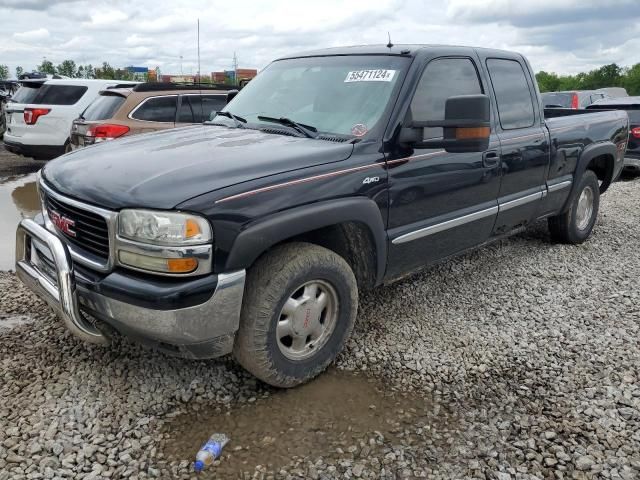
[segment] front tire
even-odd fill
[[[291,243],[276,248],[259,259],[248,272],[240,323],[234,346],[234,356],[245,369],[263,381],[273,386],[289,388],[306,382],[321,373],[339,354],[352,331],[358,308],[358,291],[355,277],[352,270],[343,258],[326,248],[306,243]]]
[[[548,224],[552,239],[558,242],[570,244],[580,244],[587,240],[591,234],[597,218],[599,207],[599,185],[597,176],[593,171],[587,170],[583,174],[578,188],[570,206],[566,212],[548,219]]]

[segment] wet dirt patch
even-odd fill
[[[41,211],[37,193],[36,182],[36,172],[25,176],[12,176],[0,181],[0,270],[13,270],[15,257],[15,236],[16,226],[22,218],[31,218]]]
[[[340,451],[354,452],[383,445],[420,443],[424,435],[442,428],[451,429],[453,421],[433,400],[414,394],[392,392],[382,381],[346,372],[331,370],[310,383],[291,390],[275,390],[265,398],[251,399],[248,404],[229,410],[219,406],[194,406],[193,411],[178,416],[165,425],[165,457],[172,460],[192,462],[196,453],[204,441],[213,433],[226,433],[231,439],[218,463],[205,472],[206,478],[233,478],[243,472],[253,472],[259,465],[270,471],[277,471],[297,457],[314,461],[320,457],[328,458]]]

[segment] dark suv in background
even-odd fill
[[[612,98],[600,100],[586,108],[589,109],[618,110],[623,110],[628,114],[630,126],[629,138],[624,163],[625,170],[631,172],[640,173],[640,96],[631,96],[629,97]]]
[[[72,149],[76,149],[88,145],[125,136],[173,128],[185,125],[202,123],[210,118],[212,112],[220,111],[227,104],[227,92],[238,87],[223,85],[204,86],[161,83],[144,83],[133,87],[121,88],[111,88],[101,91],[97,97],[72,124],[70,137]]]

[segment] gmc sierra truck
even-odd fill
[[[547,219],[552,240],[578,245],[589,237],[596,221],[600,197],[621,172],[629,131],[625,112],[550,109],[546,118],[533,72],[523,55],[479,48],[415,45],[341,47],[276,59],[206,124],[122,139],[67,154],[44,166],[38,183],[43,214],[18,226],[16,270],[20,279],[55,309],[70,331],[88,342],[104,343],[119,332],[174,355],[202,359],[232,353],[243,367],[272,386],[292,387],[316,376],[334,360],[350,335],[357,313],[359,292],[388,283],[424,267],[511,234],[540,219]]]

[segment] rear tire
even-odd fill
[[[565,213],[552,217],[547,220],[552,240],[562,243],[571,244],[580,244],[587,240],[591,234],[597,218],[599,207],[599,185],[597,175],[592,171],[587,169],[582,176],[577,190],[571,204]]]
[[[293,387],[308,381],[324,371],[340,352],[351,333],[357,313],[358,295],[356,280],[352,270],[343,258],[326,248],[306,243],[291,243],[276,248],[259,259],[248,272],[240,323],[234,346],[234,356],[245,369],[263,381],[273,386],[286,388]]]

